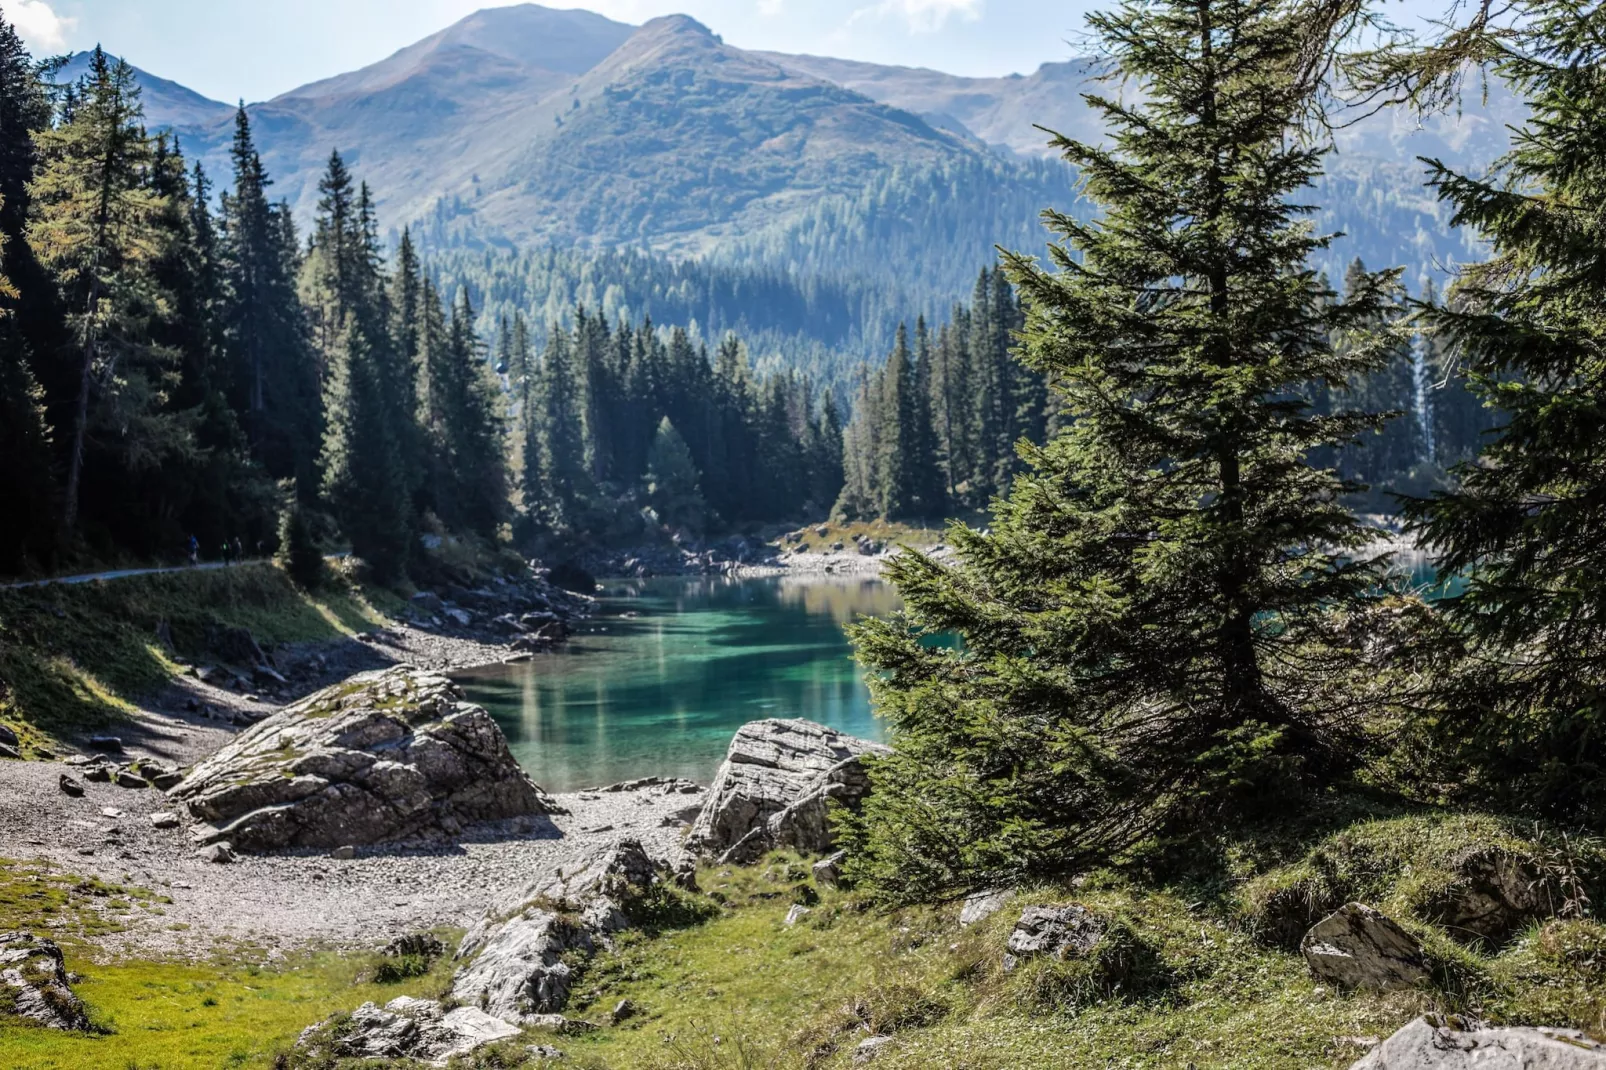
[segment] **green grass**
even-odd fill
[[[1494,818],[1429,812],[1378,816],[1363,809],[1351,823],[1298,836],[1289,831],[1223,850],[1217,873],[1176,881],[1101,870],[1069,885],[1020,890],[1000,913],[966,930],[958,927],[958,903],[878,913],[858,894],[814,887],[806,858],[780,853],[753,867],[704,868],[699,896],[668,892],[654,900],[648,930],[620,935],[616,947],[582,966],[568,1014],[602,1027],[587,1036],[528,1035],[456,1063],[458,1070],[527,1066],[526,1045],[552,1043],[580,1070],[832,1070],[851,1066],[854,1046],[872,1034],[895,1038],[874,1063],[883,1067],[1053,1070],[1092,1067],[1300,1070],[1347,1067],[1367,1049],[1361,1038],[1385,1036],[1423,1011],[1469,1011],[1497,1022],[1561,1024],[1606,1034],[1606,926],[1588,918],[1537,921],[1498,946],[1458,943],[1429,919],[1435,899],[1412,890],[1443,887],[1468,849],[1497,848],[1553,860],[1556,838]],[[210,964],[87,961],[95,899],[120,896],[137,904],[137,888],[72,894],[68,877],[39,886],[28,866],[0,867],[0,928],[55,920],[95,1021],[111,1031],[95,1038],[0,1028],[0,1066],[156,1068],[270,1067],[306,1026],[361,1003],[444,992],[451,962],[395,970],[400,982],[381,986],[378,958],[307,954],[269,970],[256,968],[261,952],[245,949]],[[1422,990],[1391,994],[1330,992],[1313,981],[1300,955],[1269,935],[1262,916],[1268,891],[1305,879],[1314,870],[1387,908],[1426,944],[1437,980]],[[1103,916],[1110,933],[1094,961],[1029,959],[1006,971],[1002,949],[1014,920],[1027,903],[1074,903]],[[1586,885],[1593,880],[1591,845],[1575,844],[1570,859]],[[797,902],[813,903],[810,914],[790,928],[782,921]],[[609,1012],[625,998],[637,1012],[615,1024]],[[287,1057],[285,1070],[312,1070]]]
[[[141,576],[88,584],[0,591],[0,720],[15,728],[29,751],[48,745],[51,737],[104,725],[127,713],[134,702],[162,688],[187,661],[209,660],[208,633],[220,626],[244,626],[263,644],[334,638],[373,628],[401,606],[399,597],[385,592],[362,592],[339,578],[312,596],[296,588],[280,568],[262,565],[229,569]],[[165,622],[176,650],[165,651],[157,639],[157,627]]]

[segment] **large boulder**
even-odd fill
[[[1006,946],[1009,955],[1021,957],[1046,954],[1060,959],[1085,957],[1095,949],[1103,938],[1107,927],[1103,920],[1081,905],[1062,906],[1030,906],[1023,911],[1009,935]]]
[[[334,1018],[304,1031],[296,1046],[310,1056],[343,1059],[413,1059],[444,1067],[452,1058],[467,1055],[481,1047],[518,1036],[521,1030],[475,1007],[458,1007],[448,1011],[437,1001],[400,997],[381,1008],[372,1002],[363,1004],[348,1016]]]
[[[1319,979],[1346,989],[1369,989],[1383,991],[1415,987],[1428,978],[1429,972],[1420,944],[1394,921],[1377,910],[1359,903],[1350,903],[1311,927],[1301,943],[1301,950],[1314,975]]]
[[[257,724],[195,768],[171,791],[205,827],[200,836],[251,850],[372,844],[416,836],[454,836],[465,824],[549,812],[550,801],[513,760],[501,730],[482,708],[462,701],[462,691],[444,676],[406,667],[362,674],[308,697]]]
[[[62,952],[54,942],[22,932],[0,933],[0,1016],[12,1015],[45,1027],[61,1030],[87,1030],[90,1024],[84,1005],[71,990]]]
[[[1444,927],[1452,937],[1465,941],[1487,940],[1499,944],[1535,920],[1551,916],[1564,896],[1537,860],[1496,847],[1471,847],[1461,852],[1450,864],[1456,878],[1423,908],[1427,918]]]
[[[467,961],[454,978],[451,994],[455,1001],[480,1007],[501,1020],[525,1026],[539,1025],[541,1016],[553,1014],[565,1008],[573,981],[575,961],[589,956],[613,934],[630,926],[629,909],[658,881],[658,867],[647,855],[638,841],[626,839],[610,844],[579,862],[530,883],[511,901],[500,902],[465,935],[456,956]]]
[[[768,850],[789,846],[805,853],[828,853],[835,847],[826,814],[832,800],[855,809],[871,787],[861,757],[888,752],[888,748],[806,720],[774,719],[745,724],[736,734],[687,840],[690,850],[720,856],[720,862],[751,862]]]
[[[1429,1016],[1413,1020],[1352,1066],[1351,1070],[1606,1070],[1606,1048],[1577,1030],[1540,1028],[1493,1028],[1476,1023]]]

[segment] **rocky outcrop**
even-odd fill
[[[1316,924],[1308,931],[1301,944],[1301,950],[1314,975],[1319,979],[1346,989],[1360,988],[1384,991],[1414,987],[1427,979],[1429,974],[1420,943],[1394,921],[1375,909],[1359,903],[1350,903]]]
[[[314,1059],[413,1059],[443,1067],[454,1057],[467,1055],[484,1046],[518,1036],[521,1030],[475,1007],[458,1007],[449,1011],[436,1001],[401,997],[382,1007],[367,1002],[348,1015],[335,1018],[305,1030],[296,1047]]]
[[[1038,955],[1048,955],[1060,959],[1085,957],[1095,950],[1104,936],[1107,927],[1104,921],[1086,908],[1078,905],[1062,906],[1030,906],[1023,911],[1007,939],[1005,966],[1010,969],[1019,958]]]
[[[203,826],[200,839],[228,840],[245,850],[375,844],[409,837],[456,835],[465,824],[548,812],[551,803],[512,759],[501,731],[484,709],[462,701],[462,692],[444,676],[404,667],[359,675],[297,702],[252,728],[193,769],[171,792]]]
[[[831,800],[855,809],[871,787],[861,757],[886,752],[888,748],[809,721],[776,719],[750,723],[738,730],[687,840],[690,850],[718,855],[721,862],[751,862],[770,849],[790,847],[806,853],[828,853],[835,847],[827,817]]]
[[[1537,919],[1553,916],[1562,897],[1550,877],[1534,859],[1495,847],[1474,847],[1461,852],[1450,865],[1456,879],[1424,908],[1424,915],[1447,930],[1451,936],[1464,941],[1487,940],[1498,944]]]
[[[44,1027],[61,1030],[87,1030],[90,1025],[85,1007],[71,989],[62,952],[54,942],[22,932],[0,933],[0,1013],[16,1016]]]
[[[630,925],[629,910],[658,880],[658,867],[646,854],[638,840],[622,840],[598,851],[581,864],[534,882],[520,892],[518,905],[500,904],[465,935],[456,956],[466,962],[454,979],[451,994],[456,1001],[480,1007],[504,1021],[525,1026],[539,1025],[542,1016],[555,1014],[566,1006],[573,978],[572,959],[592,955],[599,943]]]
[[[1350,1070],[1606,1070],[1606,1048],[1577,1030],[1538,1028],[1495,1028],[1464,1020],[1427,1016],[1410,1022],[1355,1064]]]

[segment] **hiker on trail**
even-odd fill
[[[192,566],[198,565],[200,544],[196,536],[192,533],[188,539],[187,547],[189,564]]]
[[[237,535],[232,542],[233,557],[236,563],[244,563],[245,557],[243,543]]]
[[[221,543],[221,561],[226,568],[232,563],[232,556],[231,545],[226,536]]]

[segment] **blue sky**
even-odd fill
[[[100,43],[141,68],[220,100],[262,100],[305,83],[370,64],[478,9],[506,4],[497,0],[0,0],[0,7],[36,51],[78,50]],[[580,3],[551,0],[550,7],[583,7],[631,24],[668,13],[692,14],[734,45],[936,68],[958,74],[997,75],[1034,70],[1040,63],[1073,55],[1085,14],[1099,0],[586,0]],[[1404,17],[1439,8],[1445,0],[1391,0],[1390,10]]]

